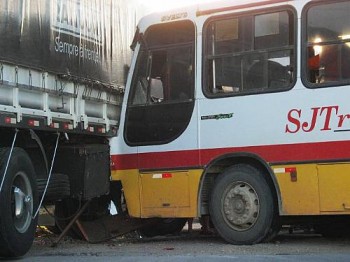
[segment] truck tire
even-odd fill
[[[183,218],[168,218],[166,219],[161,219],[157,222],[156,223],[151,225],[152,226],[147,226],[138,230],[142,237],[143,236],[148,237],[161,236],[173,234],[177,234],[181,232],[187,221],[187,219]]]
[[[239,164],[227,169],[216,179],[211,195],[209,210],[212,221],[217,231],[222,238],[231,244],[242,245],[248,245],[258,243],[270,237],[275,230],[274,226],[276,219],[275,209],[272,192],[261,172],[255,168],[251,166],[243,164]]]
[[[32,217],[37,207],[37,193],[34,167],[27,153],[22,148],[14,148],[0,195],[0,256],[5,257],[19,257],[24,255],[30,248],[34,240],[38,216],[33,219]],[[10,152],[10,148],[0,148],[0,181],[2,181],[7,163],[7,160]]]
[[[52,175],[48,185],[47,191],[45,197],[45,201],[50,201],[52,202],[66,198],[70,197],[70,183],[68,175],[57,173],[52,174]],[[39,197],[40,198],[41,198],[44,192],[47,182],[47,178],[41,178],[43,179],[38,179],[36,180]]]

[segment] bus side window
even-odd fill
[[[293,71],[295,58],[294,15],[293,11],[287,10],[261,14],[249,14],[245,16],[235,17],[230,18],[225,16],[221,19],[214,20],[207,24],[205,63],[205,68],[206,88],[204,91],[210,95],[245,93],[258,93],[282,90],[286,90],[291,87],[294,81]]]
[[[307,82],[313,84],[309,87],[326,86],[337,86],[341,84],[347,84],[350,80],[350,44],[349,27],[347,22],[349,19],[350,1],[342,1],[324,2],[320,1],[319,3],[312,5],[304,12],[306,16],[304,20],[306,29],[306,35],[305,42],[307,46],[306,52],[307,54],[305,61],[307,70],[306,72]]]
[[[189,124],[194,110],[194,82],[193,63],[195,60],[194,52],[195,44],[195,28],[193,22],[189,20],[184,20],[160,24],[156,24],[151,26],[146,30],[134,71],[134,76],[131,85],[125,118],[124,135],[125,142],[129,145],[136,146],[157,145],[170,143],[177,138],[185,131]]]

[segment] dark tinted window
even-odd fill
[[[152,26],[145,34],[135,70],[128,102],[125,131],[125,138],[128,144],[133,145],[141,145],[162,144],[167,143],[177,138],[186,129],[191,117],[194,105],[194,48],[195,36],[194,25],[188,21],[183,21]]]

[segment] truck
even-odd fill
[[[131,52],[129,46],[135,30],[137,18],[141,13],[135,2],[112,1],[58,0],[16,1],[6,0],[0,2],[0,31],[2,36],[0,42],[0,191],[0,256],[9,257],[16,257],[24,255],[32,245],[39,215],[39,208],[69,198],[85,201],[107,195],[110,190],[110,159],[108,139],[118,133],[121,106],[127,71],[130,64]],[[62,208],[56,208],[58,213],[66,209],[62,203]]]
[[[74,222],[77,226],[76,233],[93,242],[95,236],[89,230],[100,233],[104,230],[112,232],[116,224],[123,225],[126,220],[141,222],[141,226],[137,225],[140,234],[149,237],[179,232],[189,218],[199,218],[205,226],[211,226],[228,244],[251,245],[273,239],[283,225],[308,225],[324,236],[350,235],[349,218],[350,157],[349,153],[350,107],[348,102],[350,79],[350,38],[348,13],[350,0],[251,0],[242,2],[225,0],[153,14],[143,17],[138,24],[131,46],[133,54],[123,96],[114,88],[100,86],[101,81],[91,83],[88,79],[95,79],[100,71],[92,70],[82,83],[79,74],[59,74],[52,78],[30,68],[22,75],[23,65],[7,65],[2,71],[7,77],[1,87],[5,95],[1,95],[1,150],[0,237],[1,255],[19,256],[30,248],[36,223],[37,196],[45,196],[46,201],[55,203],[56,223],[70,229]],[[75,47],[62,38],[53,48],[74,54]],[[111,216],[108,211],[111,201],[115,204],[122,219]],[[97,59],[99,52],[90,52],[91,59]],[[5,73],[9,66],[15,73]],[[86,66],[84,59],[78,65]],[[86,218],[76,220],[81,215]]]

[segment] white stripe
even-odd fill
[[[154,174],[153,173],[152,178],[157,179],[161,179],[162,178],[162,174]]]
[[[275,168],[274,171],[275,174],[282,173],[286,173],[285,170],[285,168]]]

